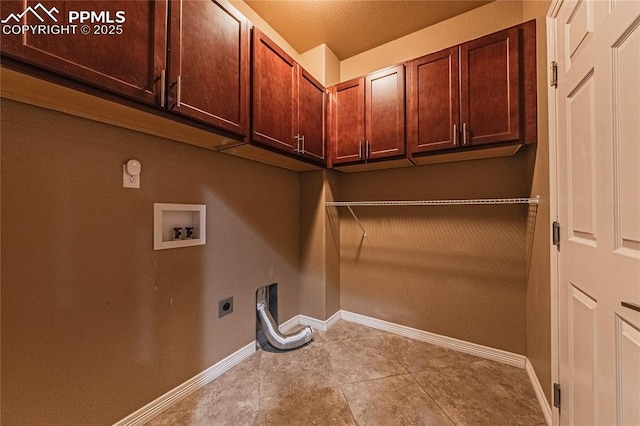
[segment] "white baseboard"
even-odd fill
[[[142,425],[150,421],[164,411],[192,393],[204,386],[254,353],[256,349],[256,343],[253,341],[202,372],[173,389],[121,420],[114,424],[114,426],[135,426]]]
[[[278,330],[283,333],[287,332],[296,326],[300,324],[300,315],[296,315],[278,326]]]
[[[291,318],[283,323],[278,327],[279,331],[285,333],[293,328],[298,325],[310,326],[319,331],[325,332],[338,321],[341,319],[341,311],[338,311],[325,321],[321,320],[308,316],[300,314]]]
[[[499,362],[524,369],[526,362],[525,356],[457,339],[428,332],[417,329],[354,313],[342,310],[341,315],[342,320],[353,322],[406,337],[440,346],[462,352]]]
[[[537,399],[544,417],[547,425],[552,426],[552,410],[550,405],[545,395],[542,387],[538,379],[532,364],[527,358],[526,367],[526,371],[534,390]]]

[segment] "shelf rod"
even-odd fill
[[[510,198],[488,199],[463,199],[441,200],[428,200],[406,201],[348,201],[328,202],[324,203],[326,207],[347,207],[354,219],[361,229],[364,237],[367,236],[366,230],[353,211],[352,206],[426,206],[449,205],[493,205],[520,204],[539,205],[539,195],[531,198]]]
[[[441,200],[395,201],[348,201],[328,202],[324,203],[326,207],[331,207],[370,206],[424,206],[447,205],[476,205],[499,204],[530,204],[537,205],[539,202],[539,196],[531,198],[511,198],[489,199],[463,199]]]
[[[354,219],[357,223],[361,229],[364,237],[368,236],[365,229],[353,211],[350,205],[347,205],[348,210],[349,210],[352,215]]]

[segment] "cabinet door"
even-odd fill
[[[253,32],[253,119],[253,130],[252,137],[254,142],[258,142],[288,153],[297,153],[297,143],[294,133],[295,118],[294,91],[296,76],[296,65],[292,58],[267,37],[258,29],[254,27]]]
[[[461,120],[463,128],[462,140],[464,145],[477,145],[518,140],[520,136],[519,127],[520,106],[519,101],[519,37],[517,28],[511,28],[461,45],[460,50],[461,84]]]
[[[247,135],[249,92],[249,53],[248,20],[225,1],[203,1],[171,0],[170,36],[169,93],[167,105],[168,109],[198,120],[241,135]]]
[[[332,87],[330,94],[330,144],[332,164],[338,164],[364,160],[364,143],[365,139],[364,116],[364,78],[357,78]]]
[[[365,93],[366,107],[365,115],[366,119],[366,159],[373,159],[405,155],[405,80],[404,65],[400,65],[368,75],[365,81],[366,89]]]
[[[297,124],[300,149],[299,153],[305,157],[309,158],[318,162],[324,163],[325,157],[325,88],[318,82],[305,70],[298,65],[298,111]]]
[[[459,81],[458,46],[431,54],[409,62],[409,83],[407,105],[407,138],[409,149],[414,153],[454,148],[458,145],[459,125]]]
[[[18,1],[2,0],[1,5],[1,16],[8,21],[3,25],[2,44],[2,53],[59,74],[150,104],[161,104],[162,73],[166,57],[166,23],[167,1],[49,1],[42,3],[35,1]],[[5,34],[4,28],[17,28],[22,25],[42,26],[46,28],[65,28],[65,34],[38,34],[28,31],[18,34]],[[94,12],[103,21],[109,21],[114,23],[68,22],[70,13],[78,11]]]

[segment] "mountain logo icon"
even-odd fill
[[[33,7],[29,6],[23,12],[18,14],[12,13],[4,19],[0,21],[3,25],[13,21],[18,24],[25,15],[30,14],[36,17],[40,22],[45,23],[43,16],[47,16],[55,22],[58,22],[57,16],[53,15],[59,13],[59,10],[55,7],[48,9],[40,3],[39,3]]]

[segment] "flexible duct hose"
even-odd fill
[[[275,348],[281,350],[285,350],[294,349],[303,345],[312,340],[315,332],[313,328],[308,326],[291,335],[284,335],[279,331],[273,318],[267,308],[264,301],[259,301],[257,304],[257,312],[260,322],[262,328],[269,344]]]

